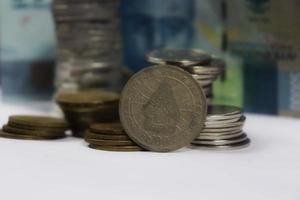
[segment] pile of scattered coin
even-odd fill
[[[225,68],[225,62],[222,60],[212,56],[205,52],[201,50],[192,49],[192,50],[168,49],[162,49],[158,50],[155,50],[147,54],[146,58],[149,62],[164,65],[164,64],[173,65],[181,68],[189,72],[192,76],[201,86],[207,98],[207,102],[211,103],[213,96],[212,89],[213,83],[223,72]]]
[[[65,91],[96,88],[114,88],[118,83],[120,74],[119,68],[122,64],[122,58],[123,60],[120,26],[119,8],[121,0],[55,0],[52,7],[56,26],[56,32],[58,44],[57,59],[57,66],[56,85],[60,91]]]
[[[96,90],[95,91],[75,92],[65,93],[61,93],[56,96],[56,101],[62,110],[64,114],[65,118],[68,122],[72,131],[73,135],[79,137],[83,137],[86,129],[92,124],[98,122],[112,122],[118,120],[118,114],[119,94],[113,92]]]
[[[89,130],[85,133],[85,141],[89,143],[89,147],[94,149],[110,151],[121,151],[125,152],[132,151],[143,151],[144,149],[140,147],[133,142],[124,131],[120,123],[98,123],[90,126]]]
[[[213,105],[208,107],[208,113],[205,124],[205,128],[201,132],[198,138],[197,138],[191,143],[194,145],[210,148],[222,148],[227,149],[240,148],[245,147],[249,145],[250,141],[247,136],[242,130],[246,119],[241,109],[237,107],[231,106]]]
[[[68,128],[67,123],[62,119],[55,118],[42,116],[16,116],[18,115],[9,117],[9,120],[7,124],[3,126],[0,132],[0,137],[16,139],[38,140],[42,140],[57,139],[65,137],[65,133]]]

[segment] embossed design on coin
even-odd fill
[[[124,88],[121,96],[120,107],[120,119],[125,130],[131,139],[144,148],[153,151],[164,152],[176,150],[187,145],[197,137],[203,128],[206,117],[207,108],[205,95],[200,87],[194,79],[186,72],[176,67],[165,65],[163,66],[155,66],[144,69],[133,76],[128,82]]]

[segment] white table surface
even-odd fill
[[[247,115],[245,130],[252,140],[251,146],[243,150],[229,151],[192,150],[187,148],[171,153],[153,153],[149,152],[123,153],[98,151],[87,148],[82,140],[70,137],[65,139],[54,141],[28,141],[4,139],[0,138],[0,198],[4,200],[18,199],[39,200],[67,199],[76,200],[89,199],[156,200],[181,200],[185,199],[218,200],[222,199],[239,200],[300,200],[300,120],[294,119],[255,115]],[[36,114],[49,112],[47,110],[39,111],[28,108],[11,106],[0,104],[0,124],[6,123],[8,114],[32,113]]]

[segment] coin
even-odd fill
[[[129,140],[111,140],[97,139],[85,138],[85,141],[91,144],[103,146],[123,146],[132,145],[136,145],[133,141]]]
[[[248,139],[246,135],[247,134],[244,134],[235,138],[226,139],[220,140],[208,140],[200,139],[202,140],[197,139],[192,142],[192,144],[198,144],[202,145],[200,144],[209,145],[229,145],[242,142]]]
[[[57,136],[42,136],[44,137],[29,135],[23,135],[11,133],[8,133],[2,130],[0,130],[0,137],[14,139],[32,140],[44,140],[59,139],[63,137],[59,136],[59,137]]]
[[[9,121],[11,121],[11,122],[19,125],[30,126],[50,127],[59,128],[67,128],[68,126],[65,120],[57,118],[42,116],[31,116],[19,115],[9,116]]]
[[[208,118],[213,119],[223,118],[221,117],[223,116],[229,116],[241,114],[243,111],[239,108],[234,106],[220,105],[210,105],[208,108]]]
[[[68,130],[68,128],[64,128],[48,127],[43,127],[33,126],[29,125],[17,124],[13,122],[9,121],[7,124],[9,127],[23,129],[31,131],[40,130],[42,129],[44,131],[57,133],[58,132],[64,132]]]
[[[64,131],[58,132],[51,132],[45,131],[41,129],[42,130],[30,130],[18,128],[11,127],[6,125],[5,124],[2,128],[3,131],[7,133],[19,134],[24,135],[30,135],[42,137],[44,136],[48,137],[47,136],[62,137],[66,136],[65,135]]]
[[[212,134],[202,134],[202,132],[198,138],[195,139],[203,140],[201,139],[208,140],[216,140],[229,139],[234,138],[240,136],[244,134],[243,131],[238,131],[240,132],[237,132],[233,134],[220,135]]]
[[[212,121],[207,120],[205,123],[205,125],[210,125],[221,124],[234,123],[232,122],[244,121],[247,119],[245,118],[247,117],[243,116],[240,118],[225,119],[223,120],[210,120]]]
[[[176,67],[164,65],[159,67],[155,66],[144,69],[131,77],[124,88],[122,92],[119,109],[120,119],[124,129],[131,139],[136,142],[139,146],[152,151],[165,152],[179,149],[187,145],[199,135],[204,126],[207,108],[206,99],[201,87],[197,83],[188,73]]]
[[[107,91],[82,91],[82,92],[62,93],[57,95],[56,97],[56,101],[61,104],[66,105],[74,104],[78,105],[79,104],[82,106],[100,104],[118,102],[120,96],[116,93]]]
[[[205,52],[201,50],[191,49],[192,50],[174,49],[162,49],[158,50],[155,50],[149,53],[146,57],[148,61],[156,64],[167,64],[185,67],[193,65],[202,64],[209,64],[211,60],[211,56]]]
[[[92,124],[90,127],[90,131],[96,133],[109,134],[124,135],[125,133],[123,128],[121,124],[122,123],[98,123],[96,124]]]
[[[85,138],[94,139],[109,140],[130,140],[130,138],[126,135],[125,134],[121,135],[104,134],[99,134],[93,133],[89,131],[88,130],[85,134]]]
[[[209,133],[218,133],[227,132],[234,131],[238,131],[242,129],[242,126],[235,126],[237,127],[222,128],[206,128],[202,130],[202,132]]]
[[[245,121],[243,120],[244,121],[240,121],[228,123],[220,123],[210,124],[206,124],[205,126],[206,130],[208,128],[224,128],[239,127],[243,127]]]
[[[222,70],[216,67],[206,66],[191,66],[187,68],[184,69],[193,74],[200,75],[207,75],[216,76],[220,75],[222,71],[220,71]]]
[[[130,152],[141,151],[145,151],[144,149],[138,146],[103,146],[91,144],[90,143],[89,147],[97,150],[111,151],[122,152]]]
[[[250,145],[251,141],[250,139],[247,139],[243,141],[238,143],[226,145],[210,145],[200,144],[202,145],[196,144],[192,144],[197,147],[195,148],[207,149],[224,150],[237,150],[248,147]]]

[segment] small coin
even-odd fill
[[[88,130],[85,134],[85,138],[90,139],[94,139],[109,140],[130,140],[130,138],[126,135],[125,134],[121,135],[104,134],[96,134],[89,131]]]
[[[240,118],[225,119],[223,120],[216,120],[208,121],[208,119],[205,123],[205,125],[209,125],[222,124],[232,123],[240,121],[244,121],[247,119],[245,118],[247,117],[243,116]]]
[[[248,147],[250,145],[251,141],[248,137],[247,139],[241,142],[227,145],[213,145],[197,144],[192,144],[198,148],[204,149],[208,149],[223,150],[237,150]]]
[[[60,139],[63,137],[61,136],[46,136],[40,137],[42,136],[25,135],[16,134],[12,133],[8,133],[2,130],[0,130],[0,137],[14,139],[32,140],[45,140]]]
[[[214,124],[210,123],[212,124],[206,124],[205,126],[206,130],[208,128],[213,128],[211,129],[218,128],[224,128],[239,127],[243,127],[243,126],[245,122],[245,120],[241,119],[240,121],[228,123],[219,123],[219,122]]]
[[[27,125],[22,125],[14,123],[10,121],[7,124],[7,126],[14,128],[17,128],[26,130],[30,131],[41,130],[52,133],[53,131],[53,133],[64,132],[68,130],[68,128],[64,128],[48,127],[42,127]]]
[[[124,135],[125,133],[123,128],[121,124],[122,123],[99,123],[95,124],[92,124],[90,127],[90,132],[104,134]]]
[[[244,132],[244,134],[237,136],[229,138],[223,139],[202,139],[196,138],[193,142],[204,144],[217,145],[225,145],[241,142],[246,139],[247,139],[247,136]]]
[[[242,130],[242,126],[235,126],[237,127],[222,128],[206,128],[201,131],[204,133],[215,133],[217,134],[227,132],[232,132]]]
[[[59,104],[68,105],[79,105],[83,106],[88,105],[88,106],[93,105],[111,103],[115,103],[119,101],[119,94],[113,92],[103,91],[86,91],[82,92],[62,93],[57,95],[55,99]]]
[[[220,135],[212,134],[199,134],[201,135],[197,138],[195,139],[204,140],[218,140],[229,139],[237,137],[242,135],[245,133],[242,131],[238,131],[240,132],[237,132],[233,134]]]
[[[165,152],[179,149],[187,145],[197,137],[203,128],[206,117],[206,108],[207,110],[206,98],[201,88],[193,78],[186,71],[182,70],[177,67],[164,65],[165,66],[154,66],[145,69],[132,76],[124,88],[121,97],[119,112],[121,121],[125,131],[133,141],[134,141],[140,146],[148,150],[161,152]]]
[[[239,108],[234,106],[220,105],[210,105],[208,108],[208,118],[213,119],[217,119],[221,118],[228,116],[233,116],[238,115],[243,113],[242,109]]]
[[[2,129],[5,132],[15,134],[28,135],[41,137],[48,136],[60,137],[64,137],[65,135],[64,131],[58,132],[50,132],[42,130],[30,130],[17,128],[8,126],[9,125],[4,125]]]
[[[196,144],[213,145],[229,145],[242,142],[248,139],[246,134],[244,134],[235,138],[219,140],[203,140],[197,139],[192,142],[192,144]]]
[[[85,141],[89,143],[94,145],[107,146],[122,146],[135,145],[137,144],[130,140],[109,140],[99,139],[95,139],[85,138]]]
[[[186,66],[196,65],[200,64],[209,64],[211,60],[211,56],[205,52],[201,50],[197,50],[195,49],[191,50],[169,49],[163,49],[159,50],[155,50],[149,53],[146,57],[148,61],[157,64],[167,64],[185,67]]]
[[[187,68],[184,68],[189,72],[193,74],[200,75],[205,75],[216,76],[220,75],[222,71],[221,70],[221,69],[217,67],[205,66],[191,66]]]
[[[105,146],[90,144],[89,147],[97,150],[111,151],[122,152],[130,152],[141,151],[145,151],[144,149],[138,146]]]
[[[31,116],[19,115],[9,116],[9,121],[15,124],[27,126],[35,126],[44,127],[63,128],[67,128],[68,126],[65,120],[57,118],[41,116]]]

